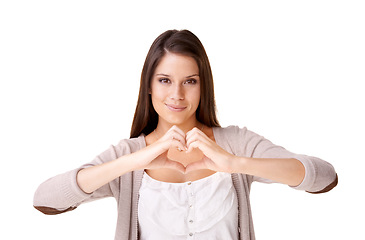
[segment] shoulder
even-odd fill
[[[246,155],[249,151],[251,149],[255,148],[256,145],[264,139],[264,137],[249,130],[245,127],[241,127],[234,125],[230,125],[232,126],[214,128],[215,139],[218,145],[226,149],[231,149],[233,153]]]
[[[124,155],[132,153],[137,151],[141,149],[145,146],[145,142],[144,137],[143,135],[140,136],[135,138],[125,139],[120,140],[117,145],[110,145],[109,148],[97,156],[97,159],[101,160],[103,162],[109,161],[115,159]]]
[[[246,127],[241,128],[241,127],[235,125],[231,125],[227,127],[219,127],[213,128],[214,135],[216,143],[222,147],[223,148],[230,152],[238,154],[240,151],[239,149],[241,145],[244,140],[245,135],[247,131]]]
[[[215,136],[219,138],[225,139],[238,140],[236,139],[244,140],[261,139],[264,137],[250,130],[245,127],[240,127],[235,125],[231,125],[227,127],[220,127],[214,128],[214,132]]]
[[[132,153],[141,149],[144,147],[145,147],[145,139],[144,135],[141,135],[138,137],[126,139],[123,139],[119,141],[119,143],[115,146],[114,146],[116,151],[119,152],[123,152],[124,154],[131,153]]]
[[[227,138],[232,139],[232,138],[241,136],[247,133],[247,128],[245,127],[241,127],[234,125],[229,125],[231,126],[223,127],[219,127],[213,128],[214,133],[216,138],[221,139],[225,139]]]

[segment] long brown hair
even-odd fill
[[[141,75],[139,95],[130,134],[130,138],[137,137],[143,132],[146,136],[150,133],[157,127],[158,119],[158,115],[154,109],[149,92],[151,80],[157,66],[162,58],[167,52],[180,54],[193,57],[197,63],[199,70],[199,76],[201,80],[200,91],[200,102],[196,112],[196,117],[198,121],[209,127],[219,127],[220,125],[216,116],[216,107],[214,93],[213,77],[209,61],[207,55],[203,46],[199,39],[191,32],[187,30],[168,30],[157,37],[151,46],[146,58]]]

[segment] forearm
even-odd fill
[[[303,180],[305,175],[305,169],[303,165],[299,160],[292,158],[251,158],[237,157],[234,162],[234,172],[247,174],[263,178],[269,179],[275,182],[286,184],[290,186],[296,186],[300,184]]]
[[[135,162],[133,159],[137,158],[136,153],[132,153],[134,154],[125,155],[112,161],[86,168],[79,171],[77,175],[77,182],[80,188],[86,193],[91,193],[93,192],[102,186],[121,176],[126,173],[130,172],[136,169]]]

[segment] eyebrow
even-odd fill
[[[160,73],[155,75],[157,76],[162,75],[160,76],[170,77],[170,75],[166,74]],[[199,74],[193,74],[188,76],[184,77],[187,78],[188,78],[196,76],[199,77]]]

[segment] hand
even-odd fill
[[[142,161],[138,165],[140,166],[139,169],[151,169],[168,168],[177,170],[185,174],[185,166],[179,162],[171,160],[167,155],[167,152],[171,147],[186,150],[185,134],[182,130],[175,126],[173,126],[160,138],[152,144],[141,150],[142,155],[139,159]]]
[[[233,164],[235,160],[236,156],[227,152],[211,139],[205,135],[202,131],[197,128],[194,128],[186,134],[186,144],[188,149],[187,153],[191,152],[193,149],[198,148],[203,152],[204,156],[201,160],[190,164],[186,166],[185,174],[186,173],[196,170],[203,169],[208,169],[219,172],[225,172],[232,173],[234,169]]]

